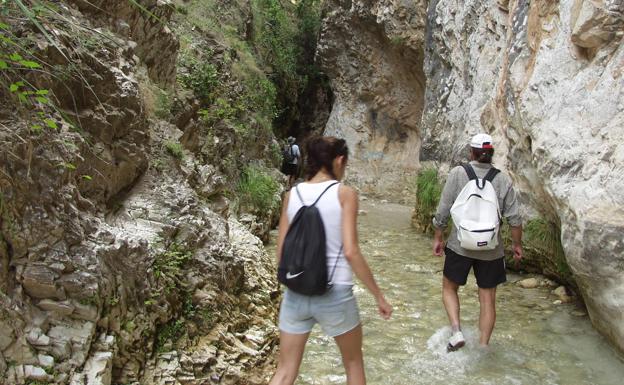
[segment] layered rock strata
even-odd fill
[[[184,132],[174,125],[148,116],[147,100],[140,83],[149,82],[143,71],[155,82],[168,85],[175,77],[176,40],[158,23],[132,12],[119,2],[98,2],[110,19],[93,10],[58,2],[58,16],[51,15],[50,24],[54,26],[53,42],[41,35],[37,28],[17,21],[10,25],[11,31],[31,44],[37,60],[62,72],[60,77],[43,70],[27,74],[29,84],[46,91],[57,109],[42,110],[50,126],[35,132],[36,118],[2,104],[0,115],[0,384],[155,384],[256,383],[247,373],[261,366],[274,349],[275,292],[273,261],[264,251],[261,242],[222,205],[205,199],[222,194],[223,174],[177,142]],[[165,2],[138,1],[140,12],[159,10]],[[0,100],[14,101],[11,91],[1,87]],[[108,26],[110,21],[129,24],[127,29]],[[200,119],[194,111],[186,122]],[[162,12],[157,17],[166,18],[170,12]]]

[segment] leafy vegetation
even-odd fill
[[[315,63],[314,56],[321,24],[321,0],[300,0],[293,5],[275,0],[252,0],[252,7],[254,18],[254,45],[262,63],[271,67],[272,71],[271,79],[277,87],[276,109],[278,110],[275,132],[282,135],[286,132],[283,130],[295,121],[299,113],[298,107],[300,102],[300,97],[304,95],[311,83],[324,81],[319,68]]]
[[[418,173],[416,181],[416,210],[414,216],[416,224],[421,228],[423,232],[430,232],[433,230],[432,225],[432,220],[439,201],[442,190],[442,186],[438,178],[438,171],[434,168],[424,168]]]
[[[213,53],[208,49],[206,56],[200,61],[193,57],[191,58],[187,57],[185,65],[188,67],[188,72],[180,76],[180,81],[183,85],[192,90],[204,105],[209,105],[213,102],[217,89],[220,84],[220,76],[216,66],[209,61]]]
[[[184,320],[180,319],[172,319],[169,323],[165,324],[159,328],[157,335],[156,344],[156,351],[160,353],[164,352],[167,341],[175,341],[179,339],[184,335],[185,331],[185,324]]]
[[[17,108],[17,112],[29,121],[30,131],[38,135],[45,129],[59,129],[51,97],[50,90],[40,88],[33,84],[29,78],[29,74],[43,70],[39,60],[22,46],[24,44],[11,31],[7,24],[0,23],[0,86],[9,97]]]
[[[165,289],[168,291],[174,289],[182,277],[183,268],[192,256],[192,253],[181,245],[177,243],[172,243],[161,253],[155,258],[153,265],[153,270],[155,278],[165,280],[166,282]]]
[[[279,205],[279,200],[277,195],[279,187],[276,181],[269,175],[257,166],[249,165],[243,172],[238,187],[238,192],[242,205],[261,212],[265,212],[275,208]]]
[[[540,254],[547,256],[547,260],[552,261],[555,271],[551,272],[567,281],[572,280],[572,273],[565,259],[565,255],[561,239],[561,231],[559,226],[554,222],[538,217],[528,221],[524,227],[523,236],[523,243],[526,247],[535,249]]]
[[[165,148],[168,153],[177,159],[183,159],[184,157],[183,148],[181,144],[178,142],[169,141],[165,142]]]
[[[279,0],[252,0],[252,7],[254,19],[255,43],[262,61],[271,66],[275,75],[273,79],[282,93],[285,97],[296,98],[298,89],[297,58],[297,47],[295,38],[297,33],[297,27],[282,4]]]

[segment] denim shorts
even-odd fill
[[[328,292],[320,296],[306,296],[286,289],[281,305],[279,320],[279,327],[281,331],[292,334],[304,334],[310,332],[316,323],[319,323],[324,333],[331,337],[336,337],[352,330],[360,324],[359,310],[351,285],[334,285]]]

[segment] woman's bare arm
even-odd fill
[[[283,245],[286,234],[288,229],[289,223],[288,219],[287,214],[288,205],[290,192],[287,192],[284,196],[282,206],[281,214],[278,227],[278,231],[277,248],[276,253],[277,263],[279,264],[281,258]]]
[[[343,247],[344,254],[357,278],[361,281],[376,299],[380,315],[387,320],[392,312],[392,308],[386,301],[380,289],[377,284],[371,271],[367,263],[360,250],[357,232],[357,219],[359,203],[357,193],[350,187],[341,185],[339,191],[339,197],[342,208],[342,225]]]

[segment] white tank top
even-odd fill
[[[340,184],[337,184],[329,189],[321,198],[316,205],[320,213],[325,229],[328,271],[328,277],[333,284],[342,285],[353,285],[352,270],[341,249],[343,244],[342,239],[342,208],[339,199],[338,193]],[[337,181],[333,180],[319,183],[301,183],[296,186],[299,193],[292,187],[289,197],[287,216],[290,223],[300,208],[304,205],[311,205],[327,187]],[[303,203],[300,198],[299,194],[303,199]]]

